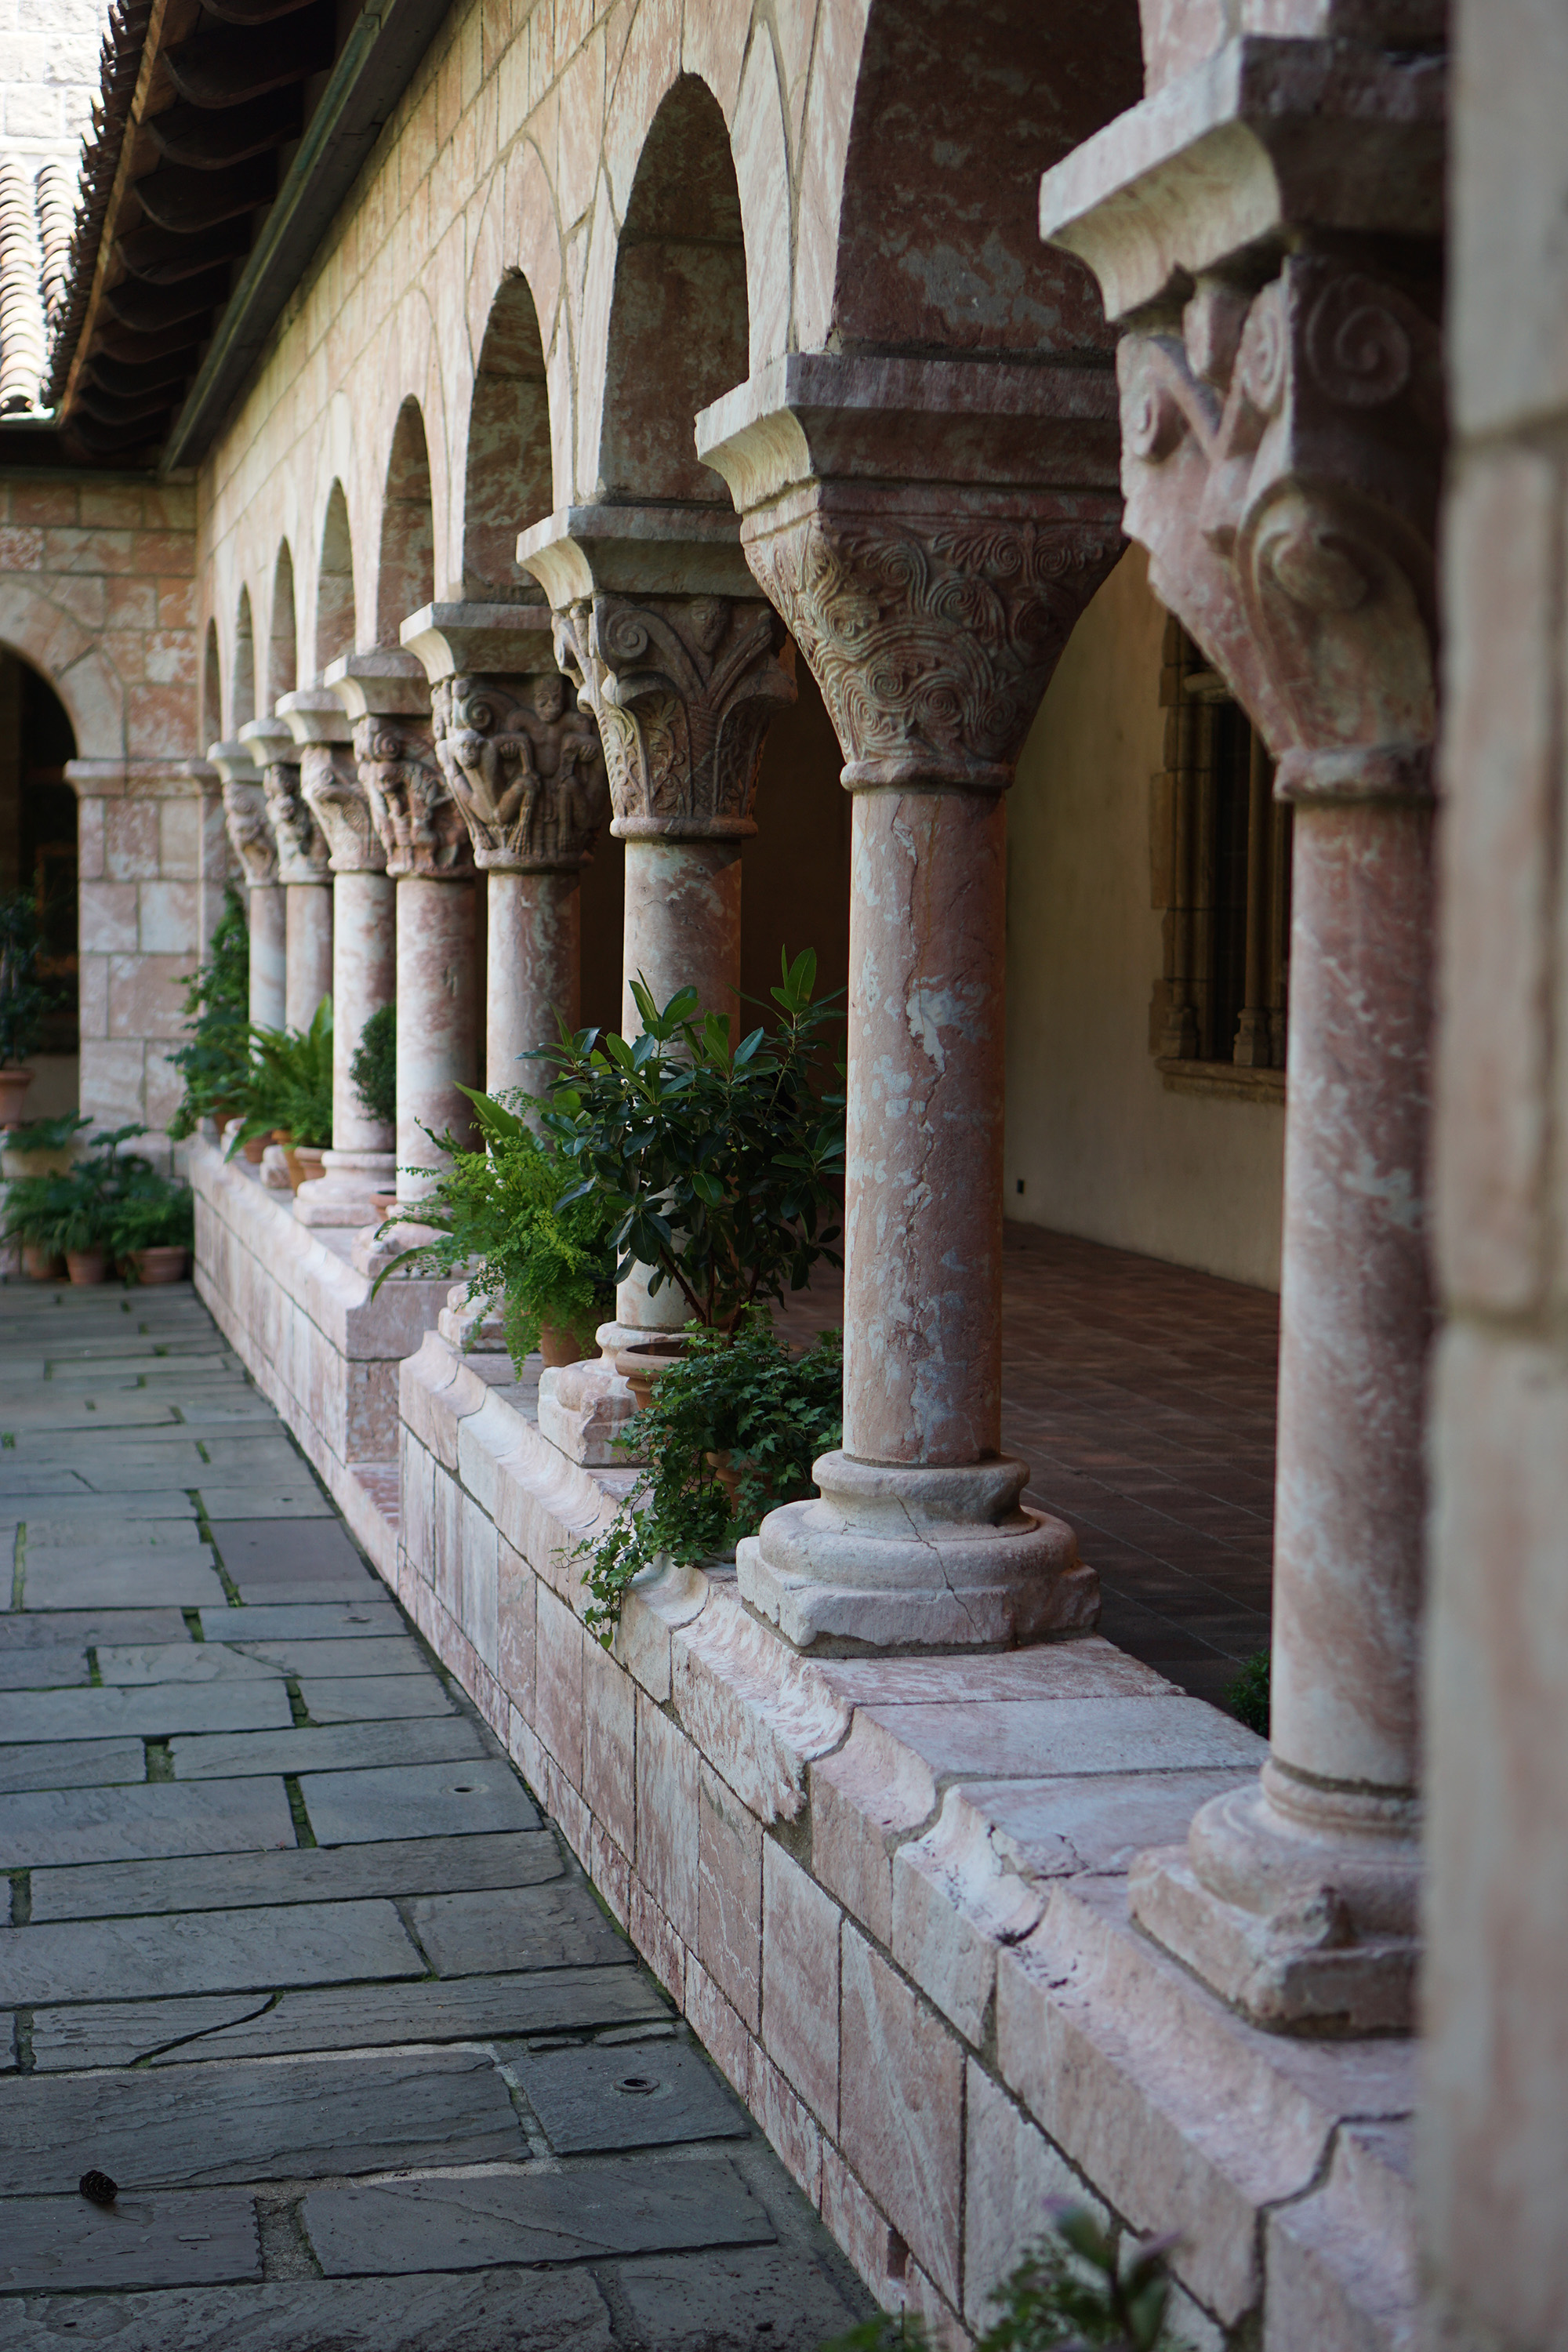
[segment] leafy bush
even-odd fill
[[[1058,2205],[1052,2210],[1051,2235],[1032,2248],[993,2298],[1001,2316],[977,2342],[976,2352],[1182,2352],[1165,2323],[1172,2285],[1166,2263],[1172,2241],[1150,2242],[1135,2247],[1123,2262],[1114,2235],[1084,2209]],[[822,2347],[822,2352],[923,2352],[930,2340],[920,2322],[906,2315],[881,2316]]]
[[[225,910],[213,936],[207,958],[184,982],[184,1024],[191,1040],[170,1055],[171,1065],[184,1075],[184,1093],[167,1131],[176,1140],[191,1136],[202,1118],[232,1112],[241,1105],[249,1061],[248,984],[249,942],[246,908],[233,887],[226,890]]]
[[[625,1592],[635,1576],[662,1556],[691,1565],[755,1531],[767,1509],[814,1492],[811,1472],[814,1460],[840,1443],[842,1413],[841,1334],[826,1331],[798,1359],[774,1333],[767,1309],[752,1309],[736,1334],[698,1329],[688,1334],[688,1354],[661,1373],[647,1407],[633,1416],[616,1443],[647,1463],[606,1533],[581,1549],[591,1601],[585,1621],[605,1647],[612,1642]],[[732,1502],[708,1458],[710,1453],[727,1453],[741,1475]]]
[[[173,1182],[153,1173],[149,1181],[137,1182],[127,1192],[112,1222],[110,1244],[117,1258],[128,1259],[140,1250],[163,1246],[195,1248],[194,1195],[189,1185]]]
[[[37,902],[28,892],[0,893],[0,1067],[21,1064],[38,1045],[48,1004],[48,994],[37,980],[40,937]]]
[[[821,1091],[825,1031],[839,1015],[812,1002],[817,959],[807,951],[783,962],[783,984],[769,992],[783,1013],[769,1036],[760,1025],[732,1047],[728,1016],[700,1013],[695,990],[683,989],[660,1012],[640,979],[632,991],[645,1032],[633,1042],[589,1029],[568,1036],[541,1057],[554,1068],[543,1121],[574,1167],[578,1181],[563,1202],[595,1194],[610,1210],[620,1280],[639,1262],[651,1269],[650,1294],[673,1281],[699,1325],[732,1331],[752,1305],[804,1286],[817,1260],[839,1265],[838,1227],[821,1223],[837,1205],[832,1184],[843,1174],[844,1097]]]
[[[68,1112],[19,1124],[4,1131],[4,1143],[7,1153],[28,1154],[66,1150],[90,1122],[80,1113]]]
[[[5,1230],[7,1237],[53,1255],[116,1247],[116,1224],[130,1200],[150,1186],[165,1184],[144,1156],[122,1150],[123,1144],[146,1133],[145,1128],[133,1125],[93,1136],[91,1150],[67,1171],[17,1179],[9,1184],[5,1203]]]
[[[1226,1686],[1225,1698],[1234,1715],[1247,1727],[1266,1738],[1269,1737],[1271,1707],[1270,1701],[1271,1653],[1263,1650],[1247,1658],[1237,1675]]]
[[[307,1031],[292,1031],[253,1025],[249,1031],[251,1053],[237,1096],[242,1122],[230,1139],[229,1157],[250,1137],[269,1138],[276,1129],[289,1133],[295,1143],[314,1147],[331,1144],[332,1119],[332,1012],[331,997],[322,999]]]
[[[446,1157],[435,1192],[419,1202],[419,1221],[437,1229],[439,1240],[398,1257],[377,1278],[377,1286],[400,1266],[432,1275],[456,1275],[482,1259],[480,1271],[469,1274],[470,1299],[500,1301],[505,1340],[516,1366],[538,1346],[542,1324],[569,1328],[584,1352],[614,1306],[614,1252],[610,1238],[611,1210],[600,1198],[579,1194],[568,1207],[560,1205],[573,1173],[554,1142],[532,1134],[514,1107],[483,1093],[463,1088],[472,1102],[486,1150],[469,1150],[447,1137],[438,1139]]]
[[[366,1116],[385,1126],[395,1126],[396,1118],[396,1011],[394,1003],[378,1007],[363,1027],[361,1041],[350,1061],[350,1077]]]

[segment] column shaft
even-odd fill
[[[283,1027],[286,1016],[286,957],[287,909],[284,886],[273,882],[249,886],[247,894],[249,940],[249,1018],[253,1024],[270,1028]]]
[[[685,985],[697,988],[702,1011],[729,1014],[732,1037],[738,1037],[742,841],[736,839],[676,839],[633,836],[626,844],[623,981],[623,1031],[632,1038],[643,1028],[631,996],[632,981],[643,977],[660,1010]]]
[[[290,1029],[308,1028],[322,998],[331,993],[333,965],[333,905],[331,876],[324,876],[319,882],[287,882],[285,1020]]]
[[[475,950],[475,888],[472,877],[447,881],[405,874],[396,882],[397,1063],[397,1186],[399,1201],[417,1201],[430,1192],[440,1156],[427,1133],[471,1134],[472,1109],[458,1087],[477,1083],[478,1024],[473,975]]]
[[[544,1078],[540,1066],[519,1059],[558,1037],[557,1017],[574,1030],[580,1019],[581,873],[576,870],[526,873],[491,869],[488,880],[486,1087],[492,1094],[522,1087],[536,1092]]]
[[[333,960],[334,1046],[333,1089],[333,1149],[336,1153],[384,1153],[392,1147],[392,1131],[364,1110],[349,1072],[371,1016],[395,998],[396,984],[396,928],[394,882],[381,872],[355,871],[337,874],[334,886]]]

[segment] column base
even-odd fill
[[[363,1227],[375,1217],[373,1195],[388,1191],[395,1180],[395,1156],[393,1152],[339,1152],[329,1150],[323,1156],[324,1176],[301,1184],[295,1197],[295,1220],[309,1226]]]
[[[649,1338],[648,1328],[614,1321],[599,1327],[595,1336],[602,1350],[600,1359],[586,1359],[568,1366],[547,1368],[541,1375],[537,1408],[540,1432],[572,1461],[591,1467],[635,1467],[641,1458],[614,1443],[637,1409],[630,1385],[615,1367],[617,1350]]]
[[[1092,1626],[1099,1614],[1099,1578],[1078,1557],[1076,1538],[1064,1523],[1018,1504],[1028,1465],[1010,1457],[945,1469],[865,1464],[837,1451],[813,1465],[821,1498],[785,1506],[767,1516],[759,1535],[737,1547],[738,1584],[742,1597],[795,1648],[916,1649],[1007,1646]]]
[[[1414,2025],[1418,1956],[1419,1848],[1414,1800],[1318,1789],[1270,1761],[1258,1783],[1215,1799],[1195,1815],[1185,1846],[1147,1852],[1133,1862],[1129,1883],[1131,1916],[1145,1932],[1256,2024],[1267,2030],[1345,2035],[1410,2032]]]

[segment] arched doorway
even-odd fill
[[[27,1099],[27,1118],[47,1117],[77,1107],[79,1076],[78,820],[76,794],[65,776],[65,767],[78,753],[71,722],[58,697],[44,677],[10,650],[0,647],[0,892],[27,891],[37,901],[42,936],[39,976],[49,998],[39,1048],[27,1058],[36,1076]]]

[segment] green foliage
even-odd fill
[[[386,1126],[395,1126],[396,1116],[396,1012],[395,1003],[379,1007],[363,1026],[360,1042],[350,1061],[350,1077],[366,1116]]]
[[[35,1050],[42,1034],[44,1016],[48,1009],[48,994],[37,979],[40,936],[37,902],[28,892],[0,893],[0,1067],[19,1064]]]
[[[1247,1658],[1237,1675],[1227,1685],[1224,1696],[1232,1712],[1247,1727],[1267,1738],[1270,1734],[1270,1698],[1271,1653],[1263,1650]]]
[[[5,1230],[6,1237],[53,1254],[114,1247],[117,1223],[132,1199],[166,1182],[144,1156],[123,1150],[123,1144],[146,1133],[145,1128],[134,1125],[94,1135],[89,1152],[64,1172],[16,1179],[7,1188],[5,1204]]]
[[[171,1064],[184,1075],[184,1093],[167,1131],[176,1140],[191,1136],[202,1118],[238,1108],[244,1091],[249,1057],[248,987],[249,941],[246,908],[231,887],[205,961],[184,982],[184,1025],[191,1040],[170,1055]]]
[[[439,1138],[446,1159],[434,1193],[419,1202],[419,1222],[437,1228],[439,1241],[399,1257],[377,1277],[376,1288],[395,1269],[407,1267],[430,1276],[468,1274],[472,1300],[500,1299],[505,1341],[517,1367],[539,1345],[542,1324],[570,1329],[586,1352],[596,1327],[614,1310],[614,1261],[608,1205],[598,1197],[579,1195],[569,1207],[560,1205],[573,1173],[553,1140],[538,1137],[526,1126],[517,1105],[532,1108],[529,1097],[504,1100],[467,1089],[486,1149],[472,1150]],[[469,1271],[474,1260],[484,1261],[479,1273]]]
[[[590,1599],[585,1622],[605,1647],[612,1642],[626,1587],[662,1556],[692,1565],[755,1531],[767,1509],[814,1492],[812,1464],[841,1441],[842,1342],[837,1331],[826,1332],[798,1359],[773,1332],[768,1310],[757,1307],[732,1336],[712,1329],[688,1332],[688,1354],[659,1375],[648,1405],[630,1420],[616,1444],[646,1457],[646,1465],[610,1528],[595,1543],[580,1547]],[[707,1457],[710,1453],[728,1453],[741,1475],[732,1503]]]
[[[838,1265],[833,1183],[844,1172],[843,1096],[822,1091],[825,1030],[841,1016],[812,1002],[817,959],[810,950],[783,963],[783,984],[769,992],[782,1013],[770,1035],[760,1026],[731,1046],[729,1016],[700,1013],[696,990],[682,989],[660,1012],[640,978],[632,992],[645,1032],[634,1041],[588,1029],[568,1036],[542,1057],[555,1069],[544,1118],[578,1179],[566,1201],[595,1193],[611,1210],[620,1279],[638,1262],[651,1268],[650,1293],[673,1281],[700,1325],[731,1331],[752,1304],[804,1286],[818,1259]]]
[[[1033,2247],[992,2299],[1001,2315],[977,2342],[976,2352],[1182,2352],[1165,2323],[1171,2290],[1167,2262],[1172,2241],[1154,2241],[1134,2247],[1124,2260],[1115,2236],[1083,2208],[1050,2207],[1051,2234]],[[931,2341],[920,2322],[906,2315],[876,2318],[821,2348],[823,2352],[923,2352]]]
[[[127,1260],[137,1251],[158,1246],[179,1246],[190,1251],[195,1245],[194,1194],[188,1185],[174,1182],[154,1173],[150,1178],[132,1186],[123,1199],[112,1223],[110,1244],[117,1259]]]
[[[269,1138],[276,1129],[289,1133],[295,1143],[316,1147],[331,1144],[332,1122],[332,1009],[331,997],[322,999],[307,1031],[292,1031],[252,1025],[249,1030],[251,1053],[236,1099],[243,1119],[230,1140],[229,1157],[250,1137]]]
[[[4,1142],[6,1151],[22,1154],[62,1150],[71,1145],[79,1133],[89,1125],[88,1118],[79,1113],[68,1112],[20,1124],[5,1131]]]

